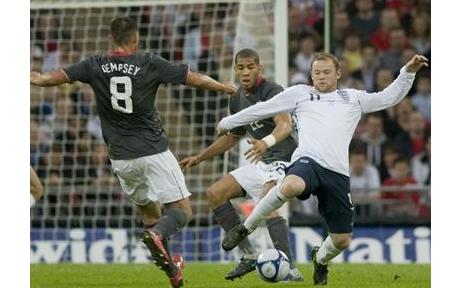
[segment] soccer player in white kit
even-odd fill
[[[401,101],[411,88],[417,71],[424,66],[428,66],[428,61],[424,56],[416,55],[403,67],[395,81],[382,91],[374,93],[352,89],[337,90],[337,82],[341,75],[336,57],[328,53],[318,53],[312,61],[312,74],[313,86],[303,85],[294,85],[267,101],[259,103],[221,120],[217,128],[219,134],[224,134],[230,129],[284,112],[291,112],[297,120],[299,144],[292,156],[290,166],[286,168],[286,176],[283,181],[271,189],[265,197],[259,202],[254,210],[244,223],[235,227],[227,233],[222,243],[223,250],[229,251],[250,233],[273,211],[279,208],[287,201],[295,197],[302,200],[308,199],[312,193],[318,198],[318,207],[327,224],[329,234],[320,247],[314,247],[312,251],[314,270],[313,280],[315,285],[327,285],[328,262],[347,248],[352,237],[354,210],[350,195],[350,186],[348,156],[348,147],[360,118],[363,114],[385,109],[394,105]]]

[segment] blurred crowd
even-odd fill
[[[379,201],[381,210],[386,213],[405,214],[421,217],[429,217],[429,194],[421,187],[431,185],[431,140],[430,136],[431,104],[430,67],[419,72],[412,90],[406,98],[393,108],[363,117],[350,146],[350,165],[352,196],[359,210],[368,209],[370,204]],[[331,49],[340,60],[341,76],[339,87],[361,89],[371,92],[382,90],[394,80],[402,66],[417,52],[430,58],[430,0],[338,0],[334,2]],[[45,185],[107,185],[116,186],[117,182],[110,168],[107,152],[100,129],[100,122],[95,109],[93,92],[88,86],[75,83],[52,89],[31,88],[30,145],[30,163],[37,171]],[[220,3],[205,7],[201,4],[190,5],[119,8],[107,15],[108,20],[117,13],[129,13],[140,22],[141,48],[156,52],[169,60],[188,63],[193,70],[202,71],[221,81],[230,81],[237,10],[236,4]],[[87,39],[107,42],[108,28],[88,29],[82,37],[65,24],[66,20],[55,11],[42,11],[31,16],[31,70],[48,71],[79,61],[86,51],[106,50],[110,47]],[[289,84],[309,83],[310,64],[314,53],[324,49],[324,0],[289,0]],[[186,112],[187,122],[193,124],[202,140],[201,146],[210,144],[214,138],[215,123],[226,111],[226,96],[182,88],[173,91],[173,96]],[[413,189],[409,192],[380,188],[384,186]]]

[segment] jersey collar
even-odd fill
[[[258,76],[258,78],[256,80],[255,85],[247,92],[253,93],[266,81],[264,77]]]
[[[257,77],[256,82],[254,88],[259,88],[263,83],[264,81],[265,83],[265,78],[264,78],[260,76],[258,76],[258,79]]]

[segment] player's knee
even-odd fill
[[[186,223],[184,225],[190,222],[193,218],[193,214],[192,209],[191,207],[186,207],[188,208],[184,209],[183,210],[185,214],[185,219]]]
[[[281,188],[281,192],[288,198],[293,198],[301,194],[305,189],[305,183],[302,181],[298,181],[290,179],[290,181],[286,181],[282,184]]]
[[[333,243],[336,248],[341,250],[345,250],[350,244],[352,238],[351,234],[347,234],[349,235],[339,235],[331,236]]]

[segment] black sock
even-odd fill
[[[170,208],[165,210],[164,214],[161,216],[159,220],[153,228],[152,230],[156,233],[160,235],[165,239],[166,239],[171,235],[178,231],[187,224],[186,214],[184,213],[182,209],[178,208]]]
[[[213,210],[213,213],[218,224],[227,232],[237,225],[241,224],[240,219],[235,209],[231,203],[228,201]],[[245,255],[250,255],[255,256],[255,250],[252,246],[248,239],[249,238],[244,238],[238,245]]]
[[[289,239],[289,228],[286,220],[283,217],[279,216],[274,218],[268,218],[266,221],[266,225],[275,248],[280,250],[286,254],[290,261],[290,267],[291,269],[295,268],[295,264],[290,250]]]

